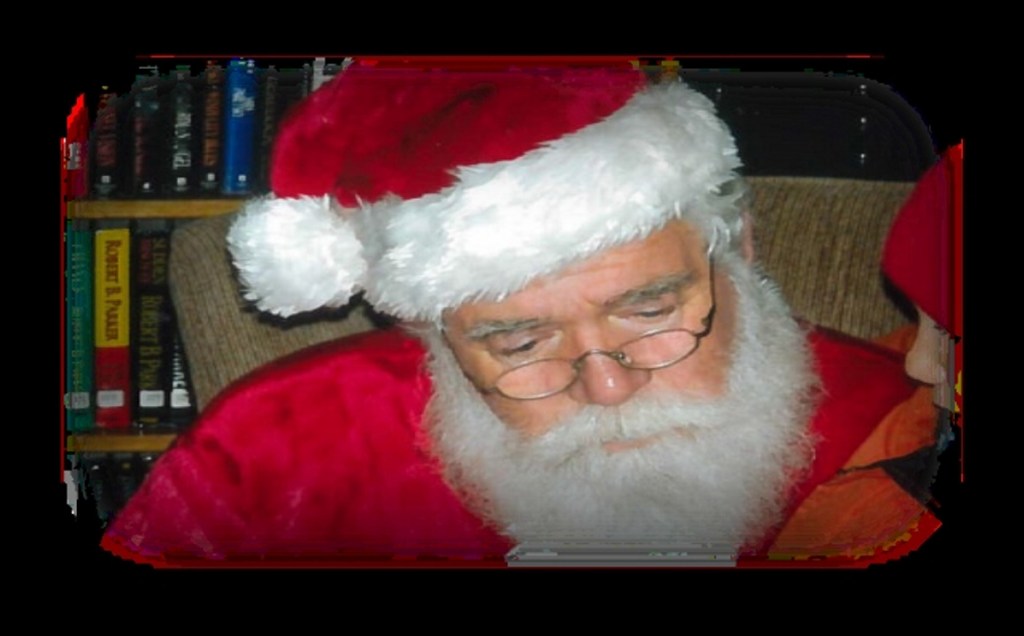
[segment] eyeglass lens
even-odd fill
[[[580,360],[548,359],[536,361],[517,367],[503,374],[494,386],[501,394],[514,399],[534,399],[560,392],[576,381],[577,368],[586,363],[585,358]],[[666,367],[687,357],[696,349],[699,339],[693,333],[683,330],[669,330],[646,335],[623,345],[619,350],[623,356],[616,360],[626,368],[653,370]],[[608,351],[590,355],[609,355]]]

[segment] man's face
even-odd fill
[[[655,371],[627,369],[607,355],[588,355],[580,366],[578,379],[568,390],[540,400],[515,400],[492,391],[483,396],[490,408],[508,426],[528,436],[539,436],[583,407],[593,405],[613,407],[623,405],[636,396],[671,395],[689,399],[715,398],[725,389],[735,328],[735,291],[727,276],[718,271],[712,292],[707,243],[693,226],[677,220],[644,239],[610,250],[552,276],[541,278],[501,302],[477,302],[464,305],[446,315],[446,338],[465,373],[479,388],[489,388],[510,368],[537,358],[575,359],[589,351],[613,351],[638,336],[654,330],[679,326],[700,333],[715,301],[713,326],[694,352],[680,363]],[[608,450],[620,449],[612,443]]]
[[[691,226],[678,221],[640,241],[612,250],[537,282],[501,302],[468,304],[446,315],[445,331],[424,330],[434,391],[427,415],[432,444],[450,482],[470,507],[518,541],[549,537],[642,540],[658,537],[739,544],[754,540],[779,519],[791,484],[809,461],[808,398],[815,382],[804,336],[773,285],[767,284],[745,255],[727,251],[715,258],[714,319],[696,350],[677,364],[654,371],[629,370],[602,352],[614,351],[639,334],[683,323],[698,333],[710,308],[708,244]],[[586,353],[577,382],[562,393],[524,402],[487,392],[508,369],[538,356],[576,359]]]

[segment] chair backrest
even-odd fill
[[[375,328],[366,304],[356,303],[342,311],[324,312],[283,320],[259,312],[242,298],[226,247],[226,232],[234,215],[203,219],[188,223],[175,230],[172,240],[170,271],[170,286],[197,404],[199,411],[226,385],[265,363],[314,344]]]
[[[913,187],[912,183],[788,177],[754,177],[749,179],[758,259],[776,281],[798,316],[820,325],[864,338],[877,337],[909,321],[887,292],[879,267],[881,249],[891,221]],[[322,312],[285,321],[262,315],[241,298],[225,245],[225,234],[233,216],[204,219],[186,224],[174,232],[171,262],[171,290],[200,411],[228,383],[269,361],[317,343],[372,329],[379,323],[365,304],[358,301],[342,311]]]

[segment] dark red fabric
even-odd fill
[[[391,192],[407,200],[438,191],[452,184],[452,168],[510,160],[548,142],[600,121],[623,106],[644,84],[644,74],[631,70],[563,68],[489,72],[394,69],[377,69],[354,65],[301,103],[282,126],[274,145],[271,176],[272,190],[280,197],[332,194],[344,205],[355,206],[357,197],[372,202]]]
[[[900,290],[947,332],[952,332],[953,318],[952,290],[953,286],[952,256],[953,250],[953,177],[958,154],[948,149],[939,161],[920,179],[911,195],[901,209],[891,228],[884,248],[882,262],[883,271]]]
[[[501,559],[511,545],[469,514],[440,477],[438,464],[427,454],[420,421],[431,388],[422,367],[424,353],[418,342],[395,331],[382,331],[316,348],[272,365],[244,379],[208,407],[199,423],[157,462],[142,487],[110,526],[103,543],[112,551],[157,559],[193,556],[235,559],[261,555],[283,558],[296,556],[393,558],[423,556]]]
[[[424,352],[419,342],[394,330],[369,333],[311,349],[266,367],[235,384],[208,407],[200,421],[160,459],[137,494],[112,523],[102,542],[107,549],[132,558],[183,563],[189,558],[341,558],[446,557],[500,560],[512,544],[470,513],[443,481],[420,421],[432,387],[423,367]],[[834,475],[887,412],[911,393],[899,359],[888,350],[817,331],[810,336],[825,390],[811,428],[819,439],[812,473],[796,490],[793,508],[817,485]]]

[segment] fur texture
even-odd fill
[[[298,197],[291,199],[260,198],[249,202],[232,225],[227,236],[227,242],[248,300],[255,302],[261,310],[284,316],[325,307],[342,307],[362,285],[367,271],[362,245],[341,212],[328,196],[320,197]]]
[[[230,243],[248,294],[262,309],[285,315],[325,305],[341,305],[361,287],[375,307],[407,320],[438,320],[443,310],[471,300],[497,300],[526,286],[532,280],[611,247],[635,240],[684,215],[707,231],[718,222],[738,236],[740,192],[726,192],[740,165],[732,135],[715,115],[711,101],[679,82],[647,88],[609,117],[512,160],[457,168],[455,184],[438,192],[405,201],[393,196],[362,204],[360,211],[343,222],[325,198],[320,208],[297,211],[285,200],[262,200],[248,206]],[[316,239],[316,233],[339,232],[339,237]],[[276,217],[281,210],[285,221],[261,217]]]

